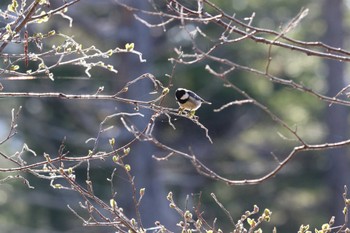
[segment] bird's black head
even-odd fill
[[[187,101],[188,99],[188,97],[186,98],[183,97],[186,95],[186,90],[180,88],[176,90],[175,94],[177,101],[180,101],[178,102],[183,103]]]

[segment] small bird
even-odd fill
[[[202,103],[208,104],[212,104],[210,102],[206,101],[196,94],[193,91],[182,88],[178,88],[175,93],[175,96],[178,103],[180,107],[180,110],[179,108],[180,113],[184,110],[189,110],[192,114],[200,107]]]

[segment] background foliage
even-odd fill
[[[93,46],[104,53],[119,47],[109,56],[89,57],[92,67],[88,78],[82,62],[72,63],[32,74],[39,79],[10,79],[29,69],[34,72],[40,66],[37,61],[24,59],[12,64],[19,66],[15,73],[4,71],[11,69],[5,54],[23,54],[23,43],[10,43],[1,54],[1,74],[0,81],[4,88],[1,92],[35,92],[77,94],[95,94],[103,86],[102,94],[115,94],[129,82],[146,73],[154,75],[165,88],[171,82],[169,94],[164,97],[162,105],[171,108],[178,108],[173,96],[177,86],[193,90],[205,99],[212,102],[212,106],[204,106],[195,113],[207,129],[214,143],[209,142],[204,130],[187,117],[171,115],[172,128],[166,115],[156,118],[153,134],[163,144],[197,157],[203,163],[222,176],[234,180],[258,178],[271,171],[296,146],[300,144],[288,130],[254,104],[233,105],[218,112],[214,110],[232,101],[242,99],[242,93],[225,87],[223,81],[208,72],[207,65],[218,72],[225,72],[228,66],[210,59],[197,60],[191,64],[179,63],[177,49],[185,54],[193,52],[195,47],[206,51],[216,44],[224,29],[213,22],[187,21],[183,26],[180,19],[161,27],[149,27],[133,16],[133,12],[118,1],[100,1],[84,0],[69,6],[65,15],[54,15],[46,22],[28,24],[19,34],[22,39],[26,30],[33,39],[28,45],[29,54],[41,53],[61,44],[64,51],[76,49],[77,53],[67,54],[66,60],[80,56],[79,43],[83,49]],[[212,192],[237,221],[246,210],[252,210],[256,204],[263,210],[267,208],[273,212],[270,223],[264,223],[265,231],[270,233],[275,225],[279,232],[297,232],[302,224],[310,224],[312,230],[329,221],[331,215],[336,215],[336,225],[344,223],[342,211],[344,206],[342,194],[344,185],[349,185],[347,147],[331,150],[319,150],[299,153],[274,177],[255,185],[231,186],[199,174],[189,159],[183,156],[173,156],[165,161],[158,161],[151,156],[163,157],[169,153],[156,145],[141,140],[132,143],[129,155],[123,159],[123,165],[130,164],[136,190],[146,188],[140,207],[144,228],[150,228],[158,220],[173,232],[179,232],[179,216],[169,205],[168,192],[172,192],[176,205],[184,210],[200,205],[209,224],[217,219],[216,225],[225,232],[232,231],[233,227],[225,212],[214,200]],[[88,155],[93,147],[92,141],[85,142],[98,134],[101,121],[109,115],[120,112],[143,113],[146,117],[125,117],[126,123],[141,128],[146,126],[154,110],[135,106],[127,102],[54,98],[1,98],[0,103],[0,138],[6,138],[10,125],[12,108],[17,109],[22,106],[18,121],[17,135],[0,146],[1,153],[14,154],[24,143],[37,154],[37,158],[27,152],[22,155],[27,163],[31,164],[42,160],[44,154],[56,156],[63,141],[66,150],[73,157]],[[248,71],[243,66],[265,72],[268,59],[268,45],[244,38],[238,42],[218,45],[212,55],[232,61],[238,66],[228,74],[227,79],[288,124],[308,145],[348,140],[348,111],[346,105],[331,105],[305,91],[298,91]],[[2,182],[0,188],[0,224],[4,232],[113,232],[108,227],[92,228],[81,227],[82,222],[66,205],[79,209],[80,193],[50,187],[50,180],[41,179],[29,173],[18,173],[26,178],[35,189],[30,189],[19,180]],[[333,38],[339,36],[346,42],[348,22],[333,7],[340,6],[346,19],[347,2],[339,1],[246,1],[235,0],[231,1],[211,1],[230,15],[253,26],[279,32],[304,8],[308,8],[310,13],[285,35],[299,41],[322,41],[332,46],[347,49],[347,44]],[[347,85],[346,64],[335,59],[319,56],[311,56],[296,50],[272,46],[268,73],[283,80],[291,80],[324,95],[333,97]],[[133,201],[130,197],[133,191],[126,172],[118,166],[114,185],[115,197],[109,180],[116,165],[112,155],[100,160],[94,160],[74,170],[77,183],[84,185],[86,180],[93,180],[94,194],[108,204],[110,199],[116,197],[117,202],[127,215],[136,218]],[[99,150],[107,152],[124,145],[134,138],[119,118],[111,118],[106,125],[115,127],[101,134]],[[119,97],[145,101],[154,99],[152,83],[146,78],[131,87]],[[167,12],[170,1],[131,1],[125,4],[147,11]],[[5,19],[6,14],[17,15],[7,9],[14,1],[1,1],[1,25],[3,35],[11,18]],[[164,18],[135,11],[141,19],[154,24],[161,23]],[[47,38],[42,45],[36,33],[46,34],[54,30],[57,35]],[[64,4],[51,1],[49,6],[44,4],[42,10],[47,12]],[[207,37],[198,34],[192,40],[190,34],[197,26]],[[46,57],[47,67],[56,64],[58,58]],[[179,2],[195,10],[197,1]],[[13,167],[12,163],[3,158],[1,168]],[[260,33],[256,35],[273,40],[274,36]],[[62,34],[71,36],[78,44],[73,44]],[[134,43],[134,49],[127,50],[126,43]],[[332,75],[332,69],[344,72],[338,75]],[[54,74],[54,81],[44,78]],[[7,178],[9,173],[3,173],[0,177]],[[327,52],[323,47],[314,50]],[[111,143],[111,138],[115,138],[115,147]],[[73,19],[72,27],[67,17]],[[209,6],[209,13],[216,14]],[[333,23],[329,19],[339,20]]]

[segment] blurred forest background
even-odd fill
[[[215,202],[209,193],[214,193],[236,221],[246,211],[257,205],[262,209],[268,208],[273,212],[271,222],[264,225],[269,233],[275,225],[278,232],[297,232],[301,224],[310,224],[311,229],[318,228],[334,215],[338,224],[343,224],[343,187],[350,184],[348,147],[300,153],[272,178],[256,185],[230,186],[198,174],[189,160],[179,156],[173,156],[165,161],[156,161],[151,155],[163,156],[167,154],[152,144],[143,141],[133,143],[126,162],[130,164],[137,188],[146,188],[140,209],[145,228],[153,226],[155,221],[159,221],[175,233],[181,230],[176,225],[179,218],[166,199],[168,192],[173,191],[175,201],[183,208],[189,208],[201,202],[201,208],[209,222],[217,218],[217,225],[225,232],[229,232],[232,226],[224,211]],[[177,108],[174,96],[175,88],[182,87],[193,90],[213,105],[202,106],[196,113],[200,122],[208,128],[213,144],[206,139],[204,130],[186,118],[176,117],[172,119],[176,131],[170,126],[166,117],[157,118],[153,134],[163,143],[179,150],[195,154],[199,160],[224,177],[235,179],[250,179],[260,177],[274,169],[277,164],[275,156],[281,160],[298,144],[288,132],[263,111],[252,104],[234,105],[219,112],[212,111],[229,102],[243,98],[240,94],[224,87],[222,81],[213,77],[205,68],[207,64],[219,71],[226,69],[213,61],[204,60],[190,65],[176,64],[173,75],[173,85],[164,100],[163,106]],[[141,52],[146,62],[141,62],[137,55],[130,53],[116,54],[107,59],[106,64],[112,64],[118,73],[99,68],[92,69],[90,79],[85,73],[85,68],[70,65],[51,70],[56,79],[8,80],[5,74],[0,80],[6,92],[63,92],[69,94],[93,94],[103,85],[105,93],[113,94],[128,82],[145,73],[151,73],[166,86],[174,66],[168,59],[177,57],[174,48],[190,51],[194,48],[188,33],[175,22],[164,27],[148,27],[136,19],[132,13],[112,0],[99,1],[85,0],[70,6],[67,13],[73,20],[73,25],[69,28],[69,20],[55,15],[47,22],[26,28],[30,34],[37,32],[47,33],[52,30],[72,36],[85,47],[93,45],[103,51],[118,47],[124,48],[127,43],[134,43],[137,51]],[[8,131],[12,108],[23,107],[18,123],[18,134],[9,142],[0,146],[0,150],[9,154],[15,153],[25,143],[41,157],[44,153],[56,154],[64,138],[70,156],[86,155],[93,145],[85,141],[98,133],[100,124],[108,115],[121,111],[134,112],[134,106],[110,100],[66,100],[54,98],[1,98],[0,103],[0,138],[5,138]],[[50,180],[43,180],[29,174],[23,174],[36,189],[30,189],[18,181],[3,182],[0,186],[0,231],[8,233],[32,233],[115,232],[108,228],[82,227],[83,222],[67,209],[67,205],[79,209],[80,196],[74,192],[50,188]],[[348,140],[348,107],[324,102],[306,92],[301,92],[269,81],[244,70],[237,69],[229,74],[230,81],[263,104],[298,132],[306,143],[314,144]],[[320,41],[333,46],[349,49],[348,37],[350,1],[330,0],[273,0],[269,1],[241,0],[211,1],[228,13],[242,20],[255,14],[250,25],[278,31],[304,8],[309,8],[308,14],[287,36],[302,41]],[[270,71],[274,76],[287,80],[292,80],[325,95],[334,96],[349,83],[347,63],[297,52],[292,50],[273,47]],[[240,65],[265,70],[269,47],[247,39],[218,49],[214,53],[219,57],[229,59]],[[94,183],[95,194],[107,203],[112,196],[109,178],[115,166],[111,158],[91,163],[90,174]],[[112,119],[110,124],[116,126],[101,138],[102,150],[110,151],[109,138],[115,138],[118,147],[133,138],[118,119]],[[130,185],[124,175],[118,175],[115,186],[117,191],[116,200],[125,213],[133,215]],[[152,84],[142,80],[125,93],[125,97],[141,100],[151,100]],[[165,10],[165,1],[155,1],[137,0],[123,3],[145,10],[155,9]],[[223,30],[215,24],[209,23],[198,26],[209,36],[216,38]],[[20,53],[24,47],[12,43],[3,51],[7,53]],[[86,179],[86,166],[75,171],[78,182],[84,183]],[[126,119],[140,127],[148,123],[147,118],[131,117]],[[206,39],[197,39],[196,44],[205,50],[210,47]],[[158,18],[140,14],[141,18],[149,22],[160,23]],[[12,1],[2,0],[0,4],[3,13]],[[142,108],[138,111],[146,116],[151,116],[152,110]],[[186,28],[191,31],[197,26],[195,22],[187,22]],[[29,52],[39,52],[34,43],[29,43]],[[61,5],[61,1],[50,1],[50,8]],[[13,167],[8,161],[1,161],[1,167]],[[30,162],[38,160],[28,155],[25,159]],[[197,1],[188,1],[190,6],[197,7]],[[0,26],[5,28],[7,21],[1,20]]]

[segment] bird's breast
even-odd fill
[[[189,101],[188,101],[185,103],[181,104],[181,107],[186,109],[189,110],[197,110],[200,106],[200,104],[197,104],[193,102]]]

